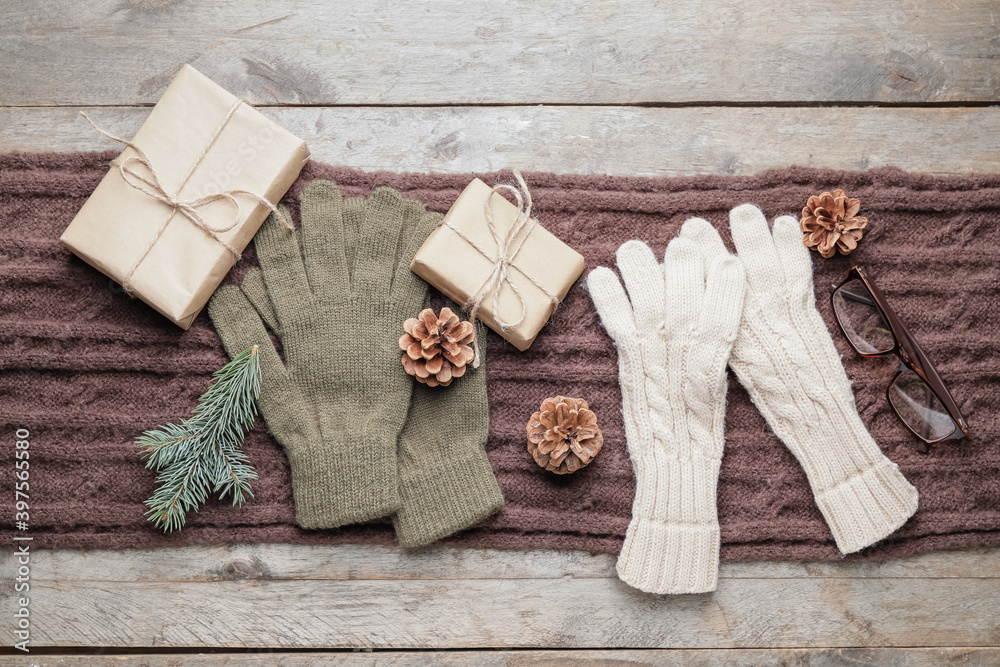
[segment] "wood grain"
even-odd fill
[[[852,170],[892,165],[911,171],[939,174],[997,171],[1000,167],[1000,108],[932,109],[822,108],[772,108],[492,107],[482,108],[268,108],[261,111],[307,141],[317,160],[369,170],[459,172],[490,171],[518,165],[522,170],[588,174],[639,175],[749,174],[792,164]],[[74,108],[0,108],[0,151],[97,150],[119,147],[93,130]],[[147,108],[87,109],[96,123],[121,136],[131,137],[148,114]]]
[[[1000,601],[1000,581],[993,579],[831,579],[745,580],[721,586],[713,595],[648,597],[615,579],[583,579],[505,580],[386,580],[219,582],[112,583],[77,581],[35,584],[31,589],[32,637],[37,646],[97,646],[335,648],[704,648],[735,647],[992,646],[1000,630],[996,609]],[[7,600],[0,607],[9,619],[14,607]]]
[[[907,667],[945,667],[949,665],[968,667],[985,667],[1000,663],[1000,648],[956,648],[876,649],[719,649],[653,650],[486,651],[420,652],[336,652],[284,653],[273,651],[262,653],[224,653],[171,655],[143,654],[113,656],[99,655],[75,656],[45,655],[45,667],[167,667],[221,665],[228,667],[315,667],[331,664],[374,667],[421,667],[427,665],[446,667],[566,667],[582,665],[588,667],[689,667],[794,665],[798,667],[845,667],[849,665],[877,665]],[[27,657],[5,659],[2,664],[18,667],[37,665],[42,659]]]
[[[927,555],[884,564],[725,564],[715,594],[688,596],[650,596],[627,587],[615,578],[611,558],[574,552],[508,552],[436,549],[410,554],[388,547],[262,545],[141,551],[38,551],[33,555],[31,587],[32,639],[36,646],[96,646],[332,648],[682,648],[994,646],[1000,634],[999,550]],[[12,617],[17,601],[9,579],[0,585],[0,616]],[[13,571],[13,556],[0,559],[0,571]]]
[[[1000,97],[1000,49],[995,28],[1000,11],[994,0],[957,0],[945,3],[881,3],[876,11],[864,0],[831,3],[818,0],[721,0],[708,5],[698,0],[567,0],[560,2],[461,3],[439,0],[406,3],[364,0],[303,3],[296,0],[247,0],[233,4],[146,0],[67,3],[45,0],[27,3],[3,0],[0,44],[0,105],[126,105],[154,103],[181,65],[189,62],[225,87],[255,103],[312,105],[477,104],[606,104],[728,102],[990,102]]]
[[[247,581],[347,580],[447,580],[594,579],[615,579],[615,556],[577,551],[534,550],[487,550],[432,547],[407,551],[392,546],[362,545],[313,546],[281,544],[198,546],[157,549],[134,549],[121,552],[105,550],[38,550],[33,555],[33,581],[54,584],[69,582],[136,583]],[[881,562],[754,562],[721,564],[720,580],[758,579],[1000,579],[1000,549],[932,553]],[[0,573],[16,570],[13,553],[0,553]]]

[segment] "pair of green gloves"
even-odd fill
[[[420,385],[404,372],[398,342],[403,323],[429,304],[429,286],[408,269],[413,256],[442,217],[389,188],[376,188],[369,198],[343,198],[335,183],[314,179],[300,196],[301,228],[291,233],[271,215],[254,238],[261,267],[249,270],[240,286],[222,286],[210,301],[208,311],[231,358],[254,345],[260,345],[262,377],[259,407],[273,435],[285,450],[290,463],[297,521],[303,528],[326,529],[390,515],[401,546],[425,545],[476,523],[498,511],[504,502],[484,449],[489,425],[484,366],[444,388]],[[271,343],[265,324],[281,339],[284,361]]]

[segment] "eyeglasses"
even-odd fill
[[[921,441],[918,446],[920,452],[927,453],[928,445],[950,439],[959,439],[968,435],[967,424],[936,370],[925,354],[887,303],[883,294],[864,273],[860,267],[855,266],[850,271],[846,280],[836,287],[831,297],[834,314],[838,324],[851,346],[862,356],[874,357],[892,354],[900,361],[900,368],[887,391],[888,401],[901,420]]]

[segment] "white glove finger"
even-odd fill
[[[597,267],[589,273],[586,281],[587,289],[604,326],[612,338],[616,343],[628,337],[634,337],[636,333],[635,324],[632,309],[624,290],[616,275],[609,269],[605,267]]]
[[[707,271],[709,264],[717,258],[731,255],[726,248],[718,232],[712,224],[703,218],[690,218],[682,225],[679,235],[684,238],[688,238],[697,243],[702,253]]]
[[[797,220],[790,216],[783,216],[775,220],[773,228],[774,243],[783,264],[786,282],[784,288],[791,306],[794,324],[810,354],[815,360],[824,359],[831,369],[841,366],[840,356],[834,345],[826,325],[815,305],[815,299],[811,253],[802,242],[802,233]],[[832,382],[847,378],[843,374],[827,373],[826,378]]]
[[[705,297],[699,321],[699,331],[706,339],[710,337],[720,342],[726,359],[737,336],[742,316],[742,309],[746,285],[743,265],[738,258],[730,255],[726,257],[720,257],[713,260],[709,269],[705,291]]]
[[[666,304],[664,321],[668,338],[681,334],[696,322],[701,308],[704,286],[704,272],[702,255],[697,244],[688,238],[677,237],[668,244],[664,260]]]
[[[642,357],[636,332],[633,314],[624,290],[616,275],[607,267],[597,267],[587,275],[586,285],[604,326],[615,343],[618,351],[619,377],[622,393],[626,435],[629,451],[634,453],[646,451],[652,443],[642,370]]]
[[[663,294],[663,275],[662,270],[653,252],[647,244],[637,240],[632,240],[623,244],[617,251],[617,263],[626,287],[633,309],[636,328],[641,331],[653,331],[663,320],[664,299]]]
[[[798,222],[792,216],[782,216],[775,220],[773,227],[773,238],[775,247],[783,267],[786,284],[785,288],[792,297],[794,302],[808,304],[809,297],[813,295],[813,270],[810,253],[802,241],[802,233]]]
[[[758,294],[775,293],[784,285],[783,271],[767,221],[760,209],[751,204],[744,204],[731,210],[730,215],[731,234],[739,257],[743,263],[746,274],[747,286],[750,291]]]

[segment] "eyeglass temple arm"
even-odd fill
[[[885,316],[905,360],[921,371],[939,396],[963,433],[967,432],[967,426],[956,403],[930,360],[902,322],[888,304],[883,294],[871,281],[866,279],[866,283],[875,298],[869,301],[880,309]]]
[[[868,296],[854,293],[844,290],[840,292],[841,297],[854,302],[874,307],[879,307],[875,300]]]

